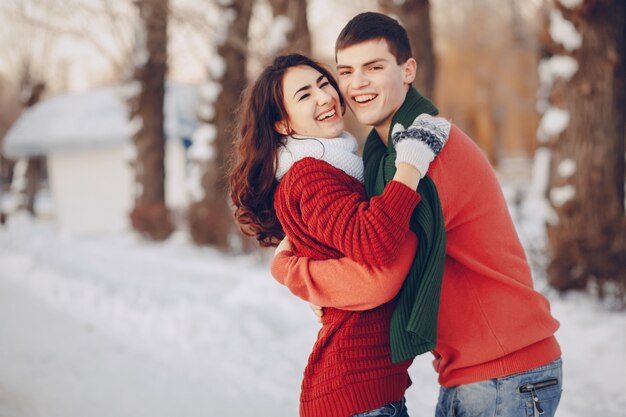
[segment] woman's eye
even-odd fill
[[[331,84],[327,81],[325,81],[320,84],[320,88],[323,88],[330,85]]]
[[[304,94],[297,100],[300,101],[301,101],[309,97],[311,95],[307,93],[308,94]]]

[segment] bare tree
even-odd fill
[[[552,154],[548,193],[553,215],[548,221],[547,228],[552,259],[548,269],[549,283],[560,290],[585,289],[592,283],[597,285],[599,296],[603,296],[608,285],[616,286],[620,299],[626,303],[626,222],[624,202],[625,171],[626,63],[624,28],[626,24],[626,3],[621,0],[586,0],[578,2],[566,2],[562,0],[555,2],[549,11],[547,49],[552,55],[545,63],[552,71],[553,84],[539,131],[547,143]]]
[[[229,247],[228,237],[233,227],[233,222],[227,196],[226,161],[231,149],[234,125],[234,113],[241,93],[246,83],[246,66],[249,22],[252,12],[253,2],[246,0],[234,0],[225,5],[220,5],[220,14],[227,24],[222,34],[223,38],[217,49],[217,55],[209,65],[209,75],[211,79],[204,89],[204,104],[200,116],[203,123],[194,137],[194,143],[190,151],[201,181],[201,189],[190,206],[188,215],[191,236],[196,244],[210,244],[224,249]]]
[[[35,216],[35,199],[45,168],[45,157],[41,156],[32,156],[27,159],[24,180],[24,185],[20,192],[20,201],[18,205],[18,209],[25,210],[32,215]],[[44,82],[32,77],[30,69],[26,61],[20,84],[21,88],[21,103],[24,108],[28,108],[33,106],[39,102],[45,90],[46,86]]]
[[[165,89],[165,77],[167,66],[167,28],[168,6],[167,0],[137,0],[140,19],[137,29],[136,40],[134,79],[137,93],[130,101],[130,124],[133,131],[133,141],[136,148],[136,160],[134,164],[136,180],[135,205],[130,215],[132,226],[141,234],[155,240],[164,240],[170,235],[174,228],[167,208],[165,204],[164,165],[165,149],[164,116],[163,108]]]
[[[1,117],[3,126],[0,126],[0,135],[4,133],[17,118],[22,110],[33,106],[39,102],[46,89],[46,81],[50,76],[50,69],[46,62],[49,58],[49,48],[56,34],[44,28],[39,27],[32,22],[32,15],[36,14],[48,19],[53,19],[57,16],[53,6],[43,1],[38,0],[14,1],[3,2],[0,6],[0,18],[6,19],[7,25],[14,32],[4,33],[0,35],[17,43],[17,47],[11,48],[5,48],[2,52],[3,57],[0,69],[9,74],[7,82],[11,82],[19,87],[15,92],[10,89],[1,91],[3,101],[10,98],[17,101],[12,105],[6,105]],[[18,193],[18,209],[26,211],[35,216],[35,198],[46,169],[44,156],[34,155],[25,160],[24,177],[20,177]],[[0,162],[2,166],[2,180],[13,181],[13,171],[14,163],[0,155]]]
[[[270,0],[274,17],[273,29],[283,32],[284,40],[284,44],[279,46],[277,53],[283,53],[296,52],[308,56],[311,52],[311,41],[309,28],[307,20],[307,0]]]
[[[429,0],[406,0],[402,2],[395,0],[379,0],[379,4],[383,12],[397,16],[407,31],[413,48],[413,54],[417,61],[417,73],[415,83],[416,87],[427,97],[433,97],[435,81],[436,65],[436,57],[434,53],[430,13],[430,4]]]

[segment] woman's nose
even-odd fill
[[[327,104],[332,100],[332,96],[328,93],[321,89],[318,90],[317,99],[317,104],[320,106]]]

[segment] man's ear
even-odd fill
[[[288,124],[285,120],[281,120],[276,122],[275,121],[274,127],[275,131],[285,136],[289,134],[289,129]]]
[[[403,81],[407,84],[411,84],[415,79],[416,75],[416,70],[417,64],[415,59],[411,57],[403,64],[404,77]]]

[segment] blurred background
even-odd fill
[[[43,189],[50,193],[49,213],[61,227],[88,232],[110,232],[132,228],[150,239],[165,240],[175,228],[188,230],[194,242],[232,250],[253,250],[254,243],[239,240],[231,220],[224,175],[234,133],[238,97],[249,80],[278,53],[296,51],[310,55],[333,68],[335,37],[350,17],[364,10],[379,10],[398,18],[408,30],[418,63],[417,88],[439,106],[442,113],[474,138],[501,176],[524,182],[534,181],[546,199],[544,207],[550,244],[549,281],[560,290],[587,289],[590,283],[601,297],[608,284],[623,301],[626,264],[626,234],[624,210],[624,1],[599,0],[464,0],[294,1],[282,0],[234,1],[146,0],[5,0],[0,7],[2,23],[0,59],[0,135],[3,139],[0,174],[4,217],[20,209],[38,215],[36,194]],[[366,130],[352,122],[349,128],[362,139]]]
[[[242,90],[277,53],[298,52],[312,56],[334,70],[334,42],[342,27],[356,13],[379,10],[398,19],[408,31],[419,67],[415,86],[434,101],[444,115],[476,141],[496,170],[541,291],[553,297],[583,297],[589,309],[566,336],[589,330],[599,320],[608,326],[597,338],[619,337],[612,350],[580,350],[580,358],[601,356],[618,366],[597,365],[608,372],[624,372],[626,285],[625,149],[626,101],[626,2],[619,0],[1,0],[0,5],[0,222],[0,278],[41,295],[46,303],[70,309],[89,322],[87,328],[98,327],[95,312],[104,307],[107,319],[138,319],[122,338],[135,334],[131,329],[158,333],[196,352],[211,338],[194,327],[177,334],[191,316],[219,314],[200,305],[209,304],[220,311],[250,308],[251,294],[242,298],[244,304],[222,305],[214,300],[233,299],[224,282],[242,280],[245,273],[267,277],[269,252],[260,250],[255,240],[242,236],[233,221],[225,176],[237,119],[237,104]],[[163,289],[181,295],[174,305],[190,303],[188,288],[210,295],[163,329],[168,303],[147,284],[122,287],[143,274],[143,265],[142,258]],[[304,362],[312,335],[297,341],[294,377],[276,404],[295,406],[298,369]],[[622,396],[594,415],[611,415],[626,406],[621,382],[614,389]],[[581,415],[599,405],[580,397],[584,404],[567,406],[571,415]],[[360,139],[368,132],[348,115],[348,129]],[[0,374],[0,416],[45,415],[2,411],[4,382]],[[18,380],[33,381],[33,374],[23,374],[24,366],[11,370]],[[114,293],[126,297],[128,302],[105,308]],[[557,307],[570,315],[581,298]],[[158,316],[148,314],[151,299],[159,299]],[[256,332],[251,330],[242,343],[250,343]],[[18,348],[5,340],[5,347],[16,354]],[[261,404],[271,416],[271,399]],[[280,308],[285,292],[272,301]],[[15,317],[15,310],[8,309],[4,318]],[[168,281],[175,275],[185,284]],[[167,264],[170,256],[179,258],[174,264]]]

